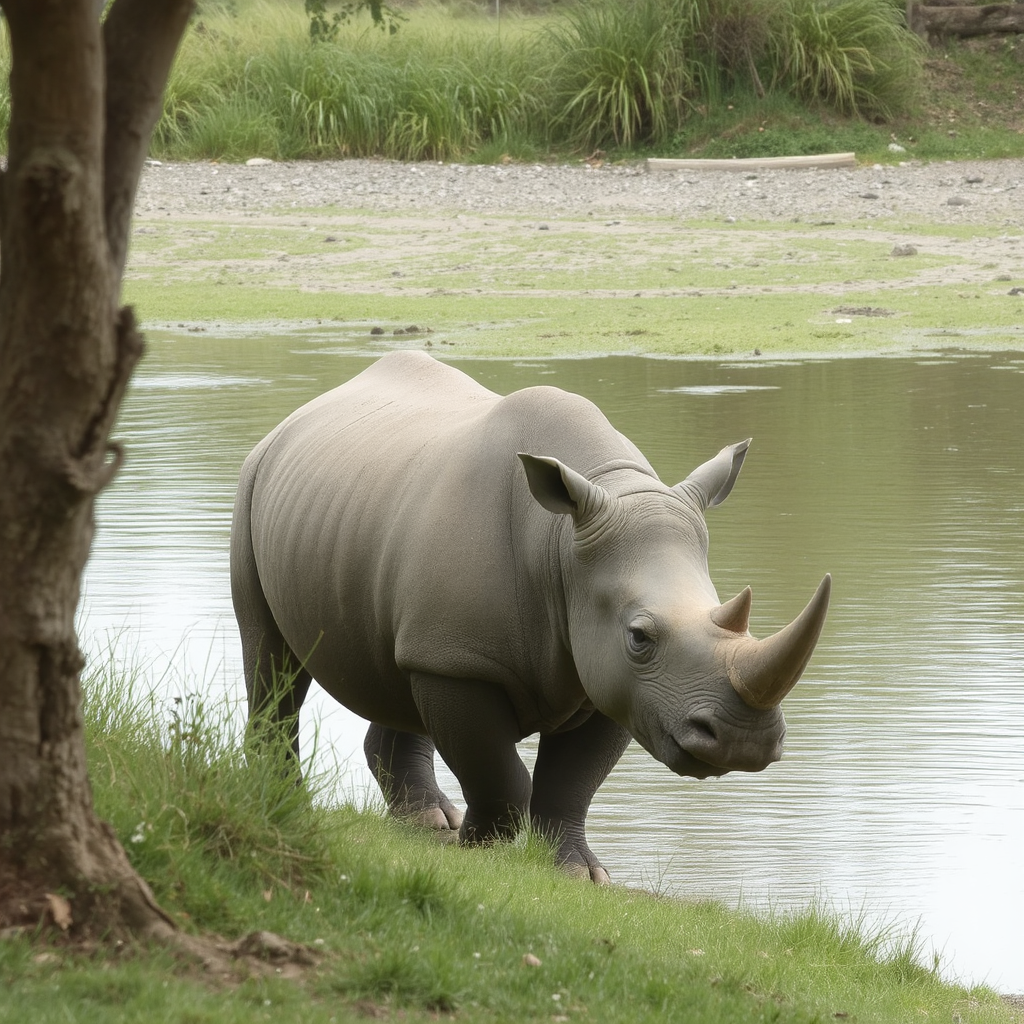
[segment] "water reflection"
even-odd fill
[[[786,758],[763,774],[697,782],[677,779],[634,746],[598,795],[590,819],[591,842],[618,880],[747,903],[802,904],[819,895],[873,918],[917,921],[952,973],[1024,991],[1024,884],[1019,864],[1024,832],[1024,435],[1024,358],[1007,355],[791,362],[698,362],[629,358],[543,362],[465,361],[459,366],[498,392],[543,382],[585,393],[646,452],[666,481],[673,482],[727,443],[752,435],[755,442],[731,500],[709,513],[712,576],[723,599],[752,584],[754,634],[771,633],[800,610],[825,570],[835,575],[833,611],[807,677],[785,702],[790,729]],[[320,330],[280,337],[155,336],[118,428],[130,455],[124,471],[100,503],[100,529],[86,581],[85,628],[95,646],[121,628],[144,661],[175,667],[168,688],[211,687],[242,693],[227,578],[227,540],[237,469],[251,445],[297,405],[358,372],[373,359],[342,332]],[[317,697],[312,711],[324,716],[322,744],[348,763],[341,789],[360,793],[368,785],[359,752],[363,724]]]

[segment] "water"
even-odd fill
[[[675,482],[725,444],[751,435],[755,441],[732,497],[709,515],[712,577],[723,600],[750,583],[755,595],[752,632],[763,637],[794,617],[826,570],[834,574],[833,602],[826,630],[805,678],[785,702],[789,730],[786,758],[763,773],[698,782],[678,779],[634,745],[597,796],[589,821],[590,842],[618,881],[751,906],[800,907],[817,898],[869,921],[918,928],[928,954],[938,953],[946,976],[1024,992],[1024,452],[1024,357],[944,354],[900,359],[710,362],[622,358],[541,362],[462,361],[459,366],[499,393],[542,382],[585,393],[646,452],[666,482]],[[345,332],[322,330],[271,338],[155,334],[118,426],[130,460],[99,506],[100,529],[86,581],[82,631],[94,650],[110,639],[152,667],[166,693],[242,694],[240,658],[230,606],[226,553],[237,468],[252,445],[294,407],[361,370],[372,360]],[[361,761],[363,723],[316,693],[303,731],[308,740],[319,718],[324,764],[338,760],[339,791],[361,797],[373,789]]]

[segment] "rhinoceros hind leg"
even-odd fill
[[[310,687],[311,677],[281,635],[269,611],[261,601],[251,601],[238,616],[243,652],[243,663],[248,701],[248,724],[253,737],[264,744],[271,737],[285,739],[296,766],[299,760],[299,712]],[[242,603],[236,600],[236,610]]]
[[[610,876],[586,842],[585,822],[592,798],[622,754],[631,739],[625,728],[598,712],[594,713],[578,727],[540,737],[534,771],[531,822],[534,829],[555,843],[557,862],[572,874],[602,884],[610,883]]]
[[[364,740],[364,751],[370,768],[387,802],[390,813],[419,825],[440,831],[459,830],[464,815],[439,788],[434,771],[434,745],[429,737],[400,731],[371,723]]]
[[[297,769],[299,758],[299,711],[309,689],[311,677],[280,632],[263,590],[251,539],[251,507],[254,470],[244,469],[236,501],[231,536],[230,566],[232,599],[241,639],[251,734],[265,745],[269,735],[286,739]]]
[[[297,771],[300,758],[299,739],[299,711],[309,689],[311,677],[281,639],[280,645],[264,643],[259,651],[243,658],[245,665],[249,708],[248,725],[253,738],[263,744],[284,739],[287,745],[287,755],[292,763],[291,769]]]

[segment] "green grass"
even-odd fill
[[[279,159],[383,155],[399,159],[446,159],[516,137],[536,103],[528,88],[536,71],[529,63],[536,31],[520,19],[510,19],[499,36],[486,20],[461,18],[458,8],[432,6],[392,36],[376,30],[359,17],[342,27],[338,42],[311,43],[300,3],[250,0],[242,10],[213,8],[187,33],[167,87],[164,116],[155,130],[152,151],[161,157],[242,159],[256,154]]]
[[[887,148],[894,127],[920,157],[940,158],[953,151],[976,156],[1024,153],[1024,141],[1006,91],[987,83],[1021,80],[1021,68],[1009,48],[997,55],[1001,76],[965,51],[951,60],[967,79],[946,84],[932,55],[902,26],[902,6],[889,0],[646,0],[549,5],[530,15],[506,7],[498,20],[485,3],[418,3],[394,36],[373,29],[365,15],[343,27],[335,42],[311,44],[299,0],[237,0],[237,4],[208,6],[184,41],[154,140],[154,154],[169,158],[285,158],[380,155],[403,159],[502,160],[586,154],[599,146],[616,155],[772,155],[852,149],[870,159],[893,159]],[[964,114],[954,139],[945,128],[948,102],[960,105],[976,81],[987,118],[974,122]]]
[[[610,354],[642,354],[675,356],[749,354],[756,348],[764,355],[832,354],[847,355],[943,347],[976,348],[983,351],[1018,350],[1024,345],[1019,308],[1000,295],[978,290],[921,289],[911,301],[894,302],[875,291],[849,291],[840,298],[821,296],[746,296],[731,294],[685,298],[557,298],[390,297],[386,299],[332,294],[305,295],[286,290],[253,290],[228,286],[192,289],[189,296],[195,316],[182,318],[181,308],[160,293],[131,289],[131,297],[149,312],[148,328],[165,329],[201,324],[211,331],[248,324],[253,334],[265,337],[311,327],[353,351],[385,351],[390,347],[428,347],[435,352],[468,356],[533,358]],[[878,307],[884,300],[895,316],[846,316],[832,311],[840,307]],[[409,323],[430,330],[415,336],[392,336]],[[374,326],[386,330],[383,338],[369,335]]]
[[[365,13],[351,19],[331,42],[312,42],[301,0],[206,0],[186,33],[167,86],[163,115],[154,132],[152,154],[165,159],[329,158],[363,156],[480,162],[574,158],[602,147],[614,159],[641,155],[744,156],[787,155],[851,150],[872,163],[906,158],[887,149],[894,134],[911,155],[930,160],[1024,156],[1024,48],[1012,37],[952,43],[928,50],[903,25],[903,4],[890,0],[584,0],[503,6],[500,20],[489,0],[423,0],[404,7],[407,18],[394,35],[375,29]],[[5,30],[0,26],[0,82],[6,83],[9,55]],[[0,83],[0,132],[7,134],[9,92]]]
[[[889,0],[762,0],[752,5],[730,0],[638,0],[632,3],[576,3],[526,16],[514,9],[495,20],[488,4],[422,3],[408,9],[408,18],[394,35],[374,29],[365,15],[344,24],[333,41],[312,43],[299,0],[240,0],[230,5],[206,5],[184,41],[167,90],[164,115],[155,132],[152,151],[161,157],[242,159],[256,155],[278,158],[381,155],[401,159],[489,159],[584,152],[601,146],[622,153],[644,148],[673,153],[729,100],[748,96],[764,117],[774,110],[806,112],[809,119],[837,116],[856,127],[906,111],[919,90],[922,46],[903,26],[899,9]]]
[[[465,1021],[551,1020],[748,1022],[899,1021],[921,1020],[1010,1021],[1009,1013],[993,992],[945,984],[921,961],[915,936],[873,929],[819,905],[800,912],[754,914],[713,903],[661,898],[637,891],[593,887],[556,871],[548,847],[531,840],[484,850],[445,846],[369,811],[323,807],[290,784],[272,757],[243,759],[233,710],[189,698],[165,708],[140,695],[148,681],[115,671],[91,678],[86,685],[90,767],[98,809],[115,827],[136,866],[150,881],[160,902],[188,929],[219,932],[229,938],[263,928],[310,946],[320,962],[297,979],[214,980],[158,951],[76,953],[23,940],[0,941],[0,1021],[346,1021],[381,1015],[423,1020],[450,1015]],[[539,967],[523,963],[525,953],[539,959]]]
[[[953,330],[959,346],[1014,349],[1021,347],[1021,298],[1008,292],[1024,285],[1017,267],[993,260],[985,239],[1002,234],[1004,228],[879,224],[693,223],[637,218],[608,224],[588,218],[551,219],[542,233],[531,218],[489,218],[486,230],[466,221],[439,220],[433,227],[405,217],[327,210],[266,216],[256,223],[146,221],[135,233],[124,294],[153,327],[200,323],[209,327],[250,324],[259,333],[323,322],[344,344],[376,351],[389,344],[420,345],[466,355],[531,356],[622,352],[679,355],[770,353],[894,351],[936,345],[929,333]],[[919,255],[891,258],[893,244],[912,239]],[[843,315],[836,308],[885,308],[891,316]],[[411,323],[430,329],[413,340],[391,334]],[[377,341],[367,332],[377,325],[388,333]],[[939,284],[933,275],[942,271],[955,283]]]
[[[695,96],[700,70],[684,51],[689,40],[681,37],[669,14],[671,6],[662,0],[638,0],[634,4],[602,3],[576,6],[550,26],[547,38],[555,62],[551,73],[553,94],[549,102],[554,118],[553,130],[574,148],[589,151],[603,144],[629,148],[641,141],[659,143],[686,117],[689,97]]]
[[[167,86],[163,115],[153,135],[152,154],[165,159],[329,158],[360,156],[488,162],[576,157],[601,147],[616,159],[640,155],[763,156],[854,150],[865,161],[893,161],[888,145],[894,134],[911,154],[927,160],[1024,156],[1024,49],[1012,37],[954,43],[929,51],[903,25],[903,4],[890,0],[633,0],[503,5],[500,19],[486,0],[425,0],[404,7],[407,17],[394,35],[374,28],[365,13],[350,20],[332,41],[312,42],[301,0],[207,0],[186,33]],[[0,29],[0,82],[6,83],[9,55],[5,30]],[[6,135],[10,96],[0,84],[0,132]]]

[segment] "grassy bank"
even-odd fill
[[[992,992],[944,984],[918,960],[913,936],[872,933],[818,906],[795,915],[751,915],[715,904],[671,900],[617,888],[601,889],[561,876],[543,845],[530,842],[483,851],[443,846],[370,812],[317,806],[281,777],[267,758],[245,765],[230,712],[187,700],[164,709],[141,699],[119,679],[93,679],[87,687],[90,764],[98,808],[115,828],[161,902],[187,928],[233,936],[265,928],[307,945],[317,961],[293,976],[212,981],[161,952],[83,953],[16,940],[0,942],[0,1021],[338,1021],[385,1018],[491,1021],[547,1020],[751,1022],[960,1020],[966,1022],[1010,1021],[1008,1010]]]
[[[300,0],[207,0],[182,45],[153,142],[154,155],[168,159],[318,158],[351,156],[492,161],[587,155],[599,147],[614,156],[633,154],[735,156],[854,150],[868,160],[888,159],[892,134],[923,159],[1024,154],[1019,98],[1004,83],[1022,80],[1020,57],[1011,43],[1002,43],[975,60],[969,47],[930,53],[903,25],[903,5],[892,0],[756,0],[643,0],[547,6],[528,14],[507,3],[498,19],[491,3],[419,3],[403,6],[408,18],[394,35],[374,29],[365,13],[341,26],[336,39],[312,43]]]

